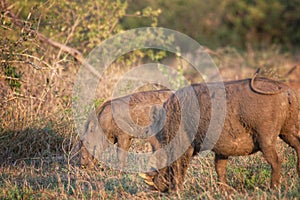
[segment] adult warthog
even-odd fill
[[[278,135],[285,142],[296,150],[298,159],[297,164],[297,170],[300,177],[300,139],[298,121],[298,100],[295,93],[285,84],[265,78],[253,77],[252,79],[248,79],[219,83],[196,84],[180,89],[165,102],[162,109],[154,108],[152,113],[154,121],[149,127],[149,134],[156,134],[155,136],[159,142],[158,148],[165,149],[164,153],[166,161],[165,167],[159,168],[145,175],[146,183],[163,192],[180,189],[182,185],[186,171],[192,157],[198,153],[210,149],[215,153],[215,168],[220,182],[226,183],[226,165],[230,156],[241,156],[248,155],[261,151],[263,155],[272,168],[271,181],[271,187],[275,187],[279,185],[280,180],[281,160],[278,155],[275,146]],[[218,125],[218,121],[210,128],[213,109],[224,111],[219,107],[212,108],[212,102],[221,96],[210,91],[210,88],[219,88],[224,88],[226,103],[226,114],[224,118],[223,125],[220,129],[220,135],[216,134],[216,138],[212,135],[206,137],[208,129]],[[196,98],[196,106],[190,95],[191,88]],[[189,128],[189,124],[192,125],[197,124],[195,130]],[[183,150],[178,158],[176,158],[179,149]],[[213,146],[209,147],[210,141],[214,141]],[[180,133],[180,137],[176,139],[176,134]],[[181,104],[190,105],[182,108]],[[195,107],[199,112],[199,116],[196,113]],[[160,157],[160,164],[164,157]],[[162,121],[166,122],[162,127]],[[186,117],[182,118],[183,112]],[[186,122],[181,122],[183,118]]]
[[[107,149],[109,145],[117,143],[117,155],[120,167],[124,166],[126,160],[127,152],[129,149],[133,138],[139,137],[146,138],[144,127],[148,126],[151,122],[149,117],[150,113],[150,108],[154,105],[161,105],[167,98],[171,96],[172,91],[168,90],[158,90],[154,91],[137,92],[127,96],[121,97],[106,101],[96,109],[95,113],[92,113],[87,122],[85,128],[85,132],[82,138],[81,157],[81,165],[86,166],[93,167],[96,160],[93,158],[99,158],[103,152]],[[158,144],[155,137],[150,137],[149,141],[152,146]]]

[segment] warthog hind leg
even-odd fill
[[[274,188],[279,186],[280,182],[281,161],[281,160],[278,155],[276,149],[276,143],[277,135],[275,135],[276,137],[269,136],[266,134],[264,134],[260,133],[259,141],[259,145],[264,157],[265,157],[266,161],[270,164],[272,168],[271,181],[271,188]]]
[[[293,131],[292,134],[289,134],[283,133],[279,135],[281,139],[285,142],[290,146],[296,150],[297,156],[297,171],[300,179],[300,136],[296,134],[298,133],[297,131]]]

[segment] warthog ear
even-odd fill
[[[150,119],[152,123],[158,120],[159,120],[160,116],[160,111],[162,108],[162,107],[158,105],[155,105],[151,107],[150,112]]]
[[[93,122],[92,120],[88,122],[86,126],[86,132],[96,132],[97,126],[96,122],[95,124],[94,121]]]

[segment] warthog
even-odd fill
[[[220,183],[226,183],[226,165],[230,156],[240,156],[249,155],[261,151],[266,160],[272,166],[271,183],[271,188],[279,185],[280,180],[281,160],[276,151],[275,145],[278,136],[289,145],[296,150],[298,159],[297,164],[297,171],[300,177],[300,139],[298,121],[298,100],[294,92],[286,84],[265,78],[254,77],[251,79],[224,82],[226,98],[226,114],[223,126],[221,126],[219,135],[211,149],[215,154],[215,167]],[[212,101],[217,98],[215,94],[209,93],[209,87],[217,87],[223,83],[201,83],[180,89],[167,100],[163,105],[163,109],[154,108],[152,113],[154,121],[149,127],[148,134],[154,134],[160,144],[160,148],[164,148],[167,161],[176,156],[174,155],[177,149],[182,148],[180,143],[184,144],[188,141],[188,145],[179,157],[163,167],[148,173],[144,176],[146,183],[163,192],[180,189],[182,185],[186,171],[192,157],[203,150],[207,150],[206,146],[209,142],[210,138],[206,138],[206,134],[210,124],[212,109]],[[194,136],[191,135],[193,131],[187,127],[184,127],[179,140],[173,146],[166,148],[180,131],[181,116],[184,111],[189,119],[187,124],[194,120],[198,121]],[[198,101],[197,103],[200,115],[195,119],[195,102],[191,102],[191,97],[186,95],[191,87]],[[183,110],[180,106],[180,102],[190,106],[186,106]],[[159,130],[162,125],[161,120],[165,122],[162,129]],[[163,159],[161,156],[160,163]]]
[[[106,101],[96,109],[95,113],[90,116],[86,124],[85,132],[82,138],[81,153],[81,164],[84,166],[94,167],[95,161],[94,157],[96,158],[108,147],[109,143],[113,144],[117,143],[118,150],[117,155],[120,162],[120,166],[124,166],[127,154],[126,153],[130,147],[132,139],[138,136],[146,137],[144,129],[151,122],[149,117],[150,113],[150,108],[154,105],[161,105],[173,92],[169,90],[159,90],[155,91],[151,91],[139,92],[126,96]],[[155,145],[157,142],[152,141],[149,137],[149,141],[151,145]],[[151,137],[155,140],[157,138]],[[90,151],[87,150],[89,147]],[[90,152],[92,152],[92,156]]]

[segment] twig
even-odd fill
[[[69,34],[68,35],[66,40],[65,41],[64,45],[65,45],[69,42],[73,35],[75,30],[78,25],[80,21],[78,17],[75,21],[74,25],[73,25]],[[57,59],[59,59],[62,51],[63,51],[61,48],[57,56]]]
[[[44,64],[51,69],[53,69],[53,67],[46,62],[35,56],[27,54],[19,53],[15,53],[14,55],[22,56],[35,59],[36,60]]]
[[[297,68],[296,64],[295,66],[290,69],[284,76],[285,77],[286,77],[292,74]]]
[[[45,102],[45,100],[40,98],[35,97],[30,95],[26,95],[28,96],[22,94],[16,93],[14,93],[14,96],[18,98],[24,98],[24,100],[28,100],[29,97],[29,99],[38,100],[44,102]],[[6,102],[8,101],[3,101]]]
[[[19,79],[21,78],[17,78],[6,76],[1,75],[0,78],[1,79],[14,80],[19,81],[24,83],[28,83],[25,81]]]

